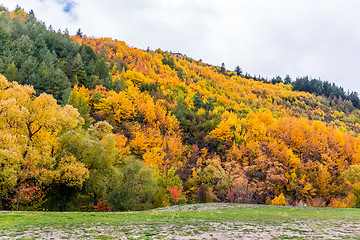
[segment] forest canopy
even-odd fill
[[[83,35],[69,36],[67,31],[54,31],[35,19],[35,15],[19,8],[12,12],[0,9],[0,78],[0,196],[2,209],[101,211],[118,211],[144,209],[182,203],[220,202],[262,203],[283,205],[306,204],[311,206],[360,207],[360,138],[360,114],[356,93],[344,95],[333,85],[308,79],[266,82],[243,75],[240,68],[235,73],[222,67],[209,65],[182,55],[165,52],[160,49],[145,51],[127,46],[124,42],[107,38],[88,38]]]

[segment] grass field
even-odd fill
[[[197,204],[193,205],[185,205],[139,212],[111,213],[54,212],[0,212],[0,239],[360,239],[360,209],[307,208],[303,207],[281,207],[258,205],[226,204]]]

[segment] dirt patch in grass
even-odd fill
[[[201,211],[212,210],[231,209],[252,208],[252,209],[257,208],[262,208],[262,205],[250,204],[238,204],[218,203],[207,203],[203,204],[195,204],[177,205],[169,207],[159,208],[155,210],[160,211]]]
[[[179,226],[170,224],[162,225],[150,225],[110,226],[102,226],[87,228],[85,227],[76,229],[51,227],[39,229],[34,229],[21,233],[14,231],[7,231],[2,233],[3,235],[0,239],[134,239],[224,239],[353,239],[360,238],[360,224],[356,225],[345,222],[339,222],[335,225],[331,221],[309,222],[281,223],[277,226],[240,222],[235,222],[231,223],[227,222],[222,223],[212,222],[204,222],[202,227],[187,225]]]

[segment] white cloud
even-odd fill
[[[73,35],[79,27],[87,36],[110,37],[125,41],[127,44],[145,49],[148,45],[154,49],[159,47],[165,50],[180,51],[194,58],[217,65],[224,62],[230,70],[239,65],[246,71],[253,74],[271,77],[278,75],[283,76],[288,73],[293,77],[307,75],[320,78],[360,92],[360,73],[357,69],[360,64],[360,24],[357,11],[360,7],[360,1],[352,0],[341,1],[337,0],[226,0],[219,1],[211,0],[136,0],[128,1],[124,0],[114,1],[106,0],[98,1],[74,0],[75,4],[69,13],[64,12],[64,7],[69,0],[6,0],[2,2],[11,9],[18,3],[28,11],[32,8],[38,18],[55,29],[69,29]]]
[[[227,28],[218,30],[220,38],[216,42],[221,42],[218,52],[224,51],[230,64],[240,64],[246,71],[271,77],[278,74],[282,76],[288,73],[294,77],[308,74],[314,77],[318,77],[358,91],[360,90],[360,75],[355,67],[360,64],[360,60],[356,53],[359,49],[360,37],[359,26],[356,20],[358,15],[357,10],[360,6],[360,2],[354,1],[312,1],[308,0],[296,1],[276,0],[272,1],[262,0],[254,0],[250,1],[239,1],[232,5],[233,1],[223,1],[217,6],[228,13],[221,26],[229,26],[236,30],[232,32]]]

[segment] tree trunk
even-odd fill
[[[19,211],[19,206],[21,198],[21,192],[22,192],[20,188],[19,193],[19,195],[17,201],[17,207],[16,211]]]

